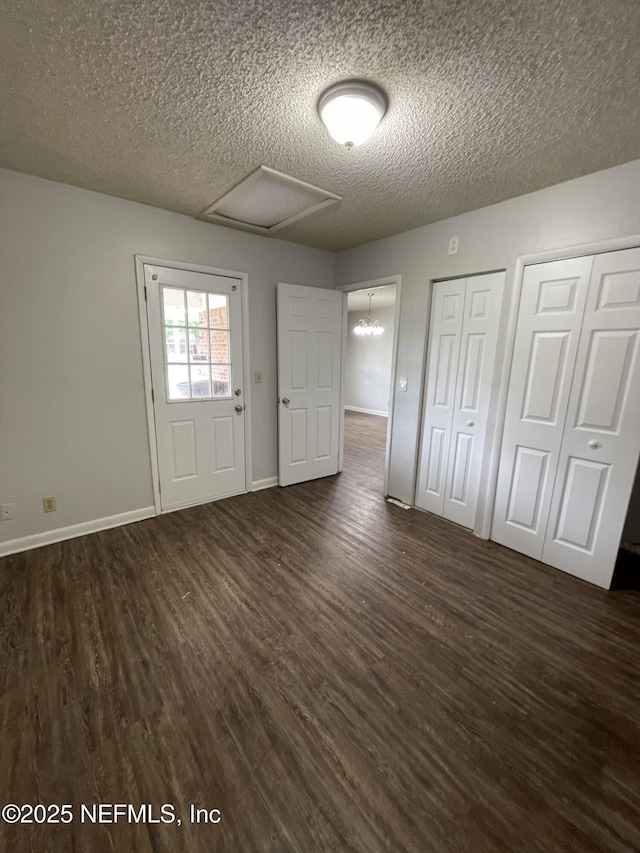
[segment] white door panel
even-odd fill
[[[481,475],[495,362],[504,280],[503,272],[466,279],[463,319],[460,335],[460,350],[451,425],[451,437],[447,470],[447,486],[442,514],[446,518],[468,528],[474,528],[481,483]]]
[[[504,274],[498,273],[434,284],[430,325],[423,427],[416,498],[416,505],[470,528],[474,528],[480,485],[480,479],[499,324]]]
[[[606,588],[610,585],[640,451],[640,249],[615,252],[595,256],[575,367],[575,374],[567,409],[566,422],[542,559],[549,564]]]
[[[144,264],[144,269],[158,467],[162,510],[167,511],[228,496],[245,490],[245,470],[241,303],[240,280],[229,277]]]
[[[452,423],[464,306],[466,279],[434,283],[429,336],[423,429],[416,495],[416,506],[439,515],[443,513]]]
[[[507,499],[506,520],[509,525],[534,535],[543,534],[546,524],[546,517],[542,519],[541,510],[545,487],[548,480],[548,468],[551,454],[534,448],[517,445],[514,454],[514,468],[511,484],[527,483],[527,488],[511,488]]]
[[[278,396],[279,484],[284,486],[337,473],[339,444],[343,305],[344,297],[340,292],[279,283],[277,293],[278,339]]]
[[[541,558],[560,449],[593,258],[577,258],[526,267],[523,278],[504,429],[491,539],[537,559]]]

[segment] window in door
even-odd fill
[[[172,402],[231,398],[231,379],[229,312],[228,295],[221,293],[214,293],[162,286],[163,329],[165,345],[165,374],[167,389],[167,400]]]

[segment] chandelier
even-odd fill
[[[377,319],[373,321],[371,319],[371,300],[375,293],[371,292],[368,294],[369,298],[369,311],[366,319],[360,319],[360,320],[353,330],[355,334],[360,336],[381,335],[384,331],[384,329]]]

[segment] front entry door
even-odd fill
[[[242,351],[241,280],[230,277],[144,264],[145,288],[161,503],[164,512],[233,495],[245,491],[245,443]]]
[[[278,396],[279,485],[285,486],[335,474],[339,471],[343,302],[345,298],[341,292],[279,283],[277,292],[278,346]]]

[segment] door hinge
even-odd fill
[[[152,388],[151,391],[152,403],[155,403],[155,398],[154,391]]]
[[[161,495],[162,488],[161,490],[161,483],[159,480],[158,485],[158,490]]]
[[[144,289],[144,294],[145,302],[147,302],[147,288],[145,284]]]

